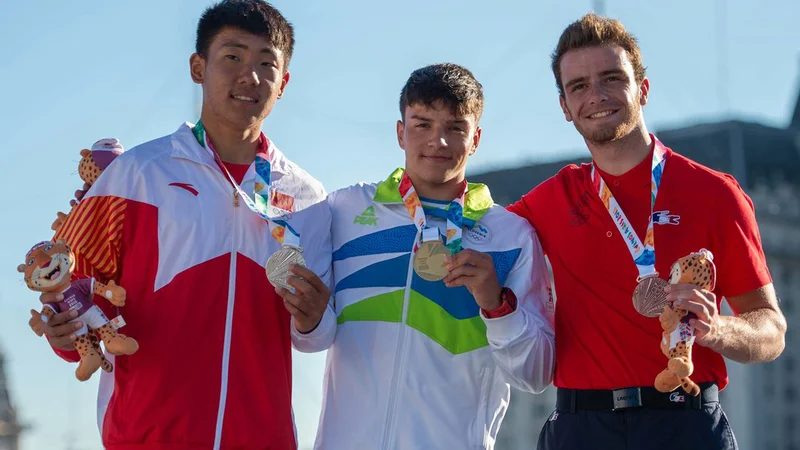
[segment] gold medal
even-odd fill
[[[633,305],[637,312],[646,317],[658,317],[667,303],[667,294],[664,289],[668,284],[666,281],[658,277],[658,273],[640,279],[638,284],[633,293]]]
[[[287,282],[288,278],[293,275],[289,270],[291,265],[296,264],[305,267],[307,266],[301,254],[302,250],[292,247],[287,246],[276,252],[267,260],[266,269],[267,277],[270,283],[275,287],[281,287],[290,291],[293,289]]]
[[[449,251],[439,239],[433,241],[423,242],[414,256],[413,266],[416,273],[423,279],[429,281],[438,281],[444,278],[449,273],[445,263],[445,257],[449,256]]]

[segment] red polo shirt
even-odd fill
[[[524,196],[508,209],[528,220],[535,228],[552,265],[557,301],[555,321],[556,359],[555,386],[578,389],[610,389],[637,386],[652,386],[657,374],[665,368],[667,361],[659,347],[662,331],[658,319],[643,317],[633,309],[632,298],[638,272],[626,245],[591,183],[591,164],[569,165]],[[716,295],[719,303],[723,296],[735,296],[754,290],[772,282],[766,263],[751,201],[732,176],[711,170],[666,148],[667,159],[654,210],[654,234],[657,272],[666,279],[671,264],[681,257],[704,248],[712,251],[717,271]],[[649,213],[651,154],[637,166],[621,176],[602,175],[640,238],[644,237]],[[716,381],[722,389],[728,381],[724,360],[719,354],[699,345],[693,345],[694,374],[690,377],[696,382]]]

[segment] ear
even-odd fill
[[[20,273],[24,273],[26,265],[25,264],[21,264],[17,266],[17,271]]]
[[[80,151],[80,155],[83,157],[87,157],[91,154],[91,150],[87,149],[83,149]]]
[[[281,84],[280,90],[277,98],[281,99],[284,94],[287,85],[290,79],[290,72],[287,71],[284,75]]]
[[[63,238],[59,238],[56,243],[57,244],[67,245],[66,244],[66,240]]]
[[[562,111],[563,112],[565,116],[565,120],[569,122],[572,122],[572,116],[568,108],[565,99],[566,98],[562,95],[559,96],[559,101]]]
[[[192,80],[197,84],[202,84],[204,80],[204,72],[206,63],[205,58],[196,53],[195,53],[190,56],[190,72]]]
[[[478,149],[480,143],[482,131],[482,129],[480,126],[476,126],[476,129],[474,134],[473,135],[473,144],[472,149],[471,149],[469,154],[470,156],[476,153]]]
[[[640,100],[639,102],[641,106],[645,106],[647,103],[649,95],[649,80],[645,77],[642,81],[640,85]]]
[[[396,124],[396,130],[398,143],[401,149],[405,150],[404,140],[403,135],[404,137],[404,124],[402,120],[398,120]]]

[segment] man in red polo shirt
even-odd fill
[[[524,196],[508,209],[528,219],[535,228],[551,261],[559,301],[556,310],[556,369],[554,383],[558,389],[556,410],[542,429],[538,449],[734,449],[738,447],[718,401],[718,393],[728,382],[723,356],[746,364],[773,360],[783,351],[786,323],[779,306],[762,249],[752,203],[732,176],[711,170],[676,153],[647,131],[642,112],[650,87],[635,38],[619,22],[589,14],[565,28],[553,55],[552,66],[559,90],[561,109],[585,140],[594,161],[590,164],[568,166]],[[656,273],[664,280],[676,259],[702,249],[711,250],[717,270],[717,282],[713,292],[699,290],[690,284],[667,287],[667,299],[697,315],[690,323],[695,333],[693,380],[699,384],[702,392],[695,398],[681,391],[663,394],[652,388],[657,374],[667,366],[660,348],[661,330],[659,319],[639,315],[631,300],[639,278]],[[599,196],[601,180],[624,213],[615,220]],[[725,297],[736,316],[720,316],[720,300]],[[638,235],[630,240],[622,238],[627,226]]]

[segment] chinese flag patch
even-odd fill
[[[272,200],[271,201],[272,205],[280,209],[285,211],[294,212],[293,205],[294,207],[294,199],[292,196],[273,190]]]

